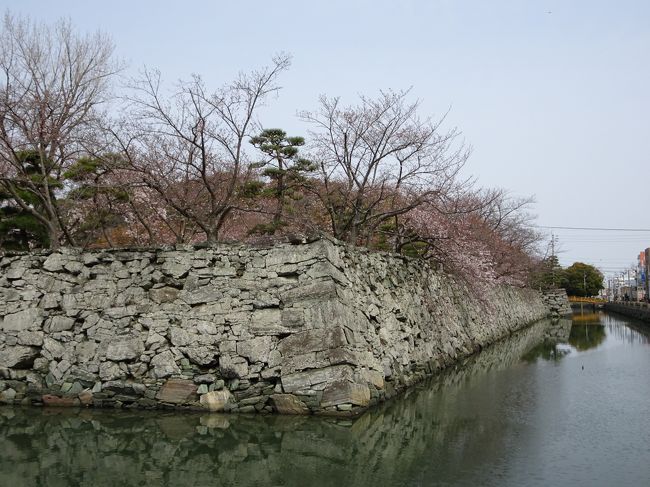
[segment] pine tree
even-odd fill
[[[286,132],[280,129],[266,129],[258,136],[252,138],[251,143],[270,158],[259,165],[263,167],[267,166],[262,175],[270,178],[273,183],[273,187],[269,192],[276,200],[276,206],[271,225],[265,228],[266,233],[273,234],[282,226],[286,224],[283,219],[285,215],[289,198],[297,197],[296,190],[305,182],[305,174],[315,170],[315,166],[308,160],[299,156],[299,148],[305,144],[304,137],[287,137]]]
[[[563,268],[560,266],[559,261],[556,255],[550,255],[541,262],[536,270],[531,274],[530,283],[531,287],[546,290],[563,287],[565,281]]]
[[[14,250],[26,250],[39,247],[46,247],[50,245],[47,227],[34,215],[42,211],[41,200],[33,189],[42,190],[46,188],[51,192],[61,186],[50,179],[48,186],[43,183],[40,168],[40,157],[37,151],[21,151],[16,153],[16,159],[21,167],[21,171],[30,182],[16,178],[5,183],[18,198],[14,197],[10,191],[0,189],[0,248]],[[54,194],[50,195],[54,200]]]

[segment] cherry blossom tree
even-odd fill
[[[313,153],[311,158],[318,166],[320,182],[316,193],[329,217],[333,236],[353,244],[366,245],[371,242],[377,230],[389,220],[406,213],[424,204],[443,200],[463,183],[458,174],[470,152],[459,139],[459,133],[456,129],[442,130],[444,118],[436,121],[418,116],[419,102],[408,102],[409,91],[386,91],[376,98],[361,96],[358,105],[344,106],[339,98],[321,97],[319,111],[301,113],[301,118],[312,126],[310,134]]]
[[[15,205],[38,221],[47,230],[49,245],[56,249],[64,239],[71,244],[75,242],[59,199],[65,196],[67,187],[63,175],[76,160],[87,155],[89,147],[94,143],[102,114],[100,107],[111,99],[111,80],[121,67],[114,57],[113,43],[106,35],[99,33],[84,36],[76,34],[68,21],[62,20],[51,26],[36,23],[7,13],[3,20],[0,35],[0,190],[12,197]],[[31,162],[26,164],[26,154]]]
[[[269,97],[279,90],[278,77],[290,66],[290,57],[285,55],[275,56],[270,66],[246,74],[242,73],[233,81],[214,91],[208,90],[200,76],[193,76],[189,82],[181,82],[170,95],[163,90],[161,75],[156,71],[146,71],[132,86],[134,94],[127,97],[130,104],[127,118],[133,122],[123,124],[124,130],[114,131],[119,151],[143,185],[155,192],[167,207],[191,226],[199,228],[209,243],[217,242],[220,231],[234,210],[244,210],[238,197],[245,186],[254,177],[254,167],[246,150],[248,141],[260,128],[256,120],[257,111]]]

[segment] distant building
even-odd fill
[[[643,283],[643,288],[645,289],[644,296],[646,300],[650,298],[650,248],[646,248],[644,252],[642,253],[643,257],[643,273],[642,277]]]
[[[646,266],[645,251],[640,251],[638,258],[637,266],[635,270],[635,274],[634,291],[631,295],[632,299],[636,301],[642,301],[646,295]]]
[[[627,269],[608,279],[607,285],[606,296],[608,300],[623,300],[627,297],[630,301],[647,301],[650,297],[650,248],[647,248],[640,252],[637,258],[637,265]]]

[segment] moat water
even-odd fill
[[[0,485],[5,486],[266,486],[532,486],[633,486],[650,485],[650,327],[613,314],[576,314],[571,321],[541,322],[486,350],[453,369],[353,421],[313,417],[274,417],[83,410],[0,408]]]

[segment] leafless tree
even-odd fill
[[[501,189],[493,189],[484,192],[479,196],[484,203],[477,212],[488,228],[499,235],[502,240],[512,247],[519,249],[524,253],[535,256],[543,236],[535,229],[534,221],[536,216],[531,212],[531,208],[535,201],[535,197],[514,197],[508,191]]]
[[[232,82],[215,91],[209,91],[200,77],[195,75],[190,81],[178,83],[176,92],[167,94],[163,88],[160,73],[146,69],[141,78],[133,82],[133,95],[129,96],[130,108],[128,118],[133,121],[123,132],[114,131],[120,151],[142,183],[159,194],[165,205],[204,233],[208,242],[216,242],[222,227],[232,211],[236,209],[238,192],[251,176],[251,167],[246,152],[247,140],[261,129],[255,118],[259,108],[269,96],[279,90],[278,76],[290,66],[290,56],[280,55],[274,58],[270,67],[240,75]]]
[[[458,139],[459,133],[454,129],[443,131],[442,126],[444,118],[435,122],[418,116],[419,103],[407,101],[408,91],[388,91],[373,99],[362,96],[357,106],[342,106],[339,98],[321,97],[319,111],[301,113],[301,118],[314,126],[310,134],[315,152],[311,158],[319,166],[321,182],[317,193],[329,216],[333,235],[352,244],[367,245],[381,225],[406,213],[424,203],[443,199],[460,186],[459,172],[470,152]]]
[[[68,21],[62,20],[51,26],[35,23],[27,19],[5,14],[0,35],[0,188],[11,195],[18,206],[32,215],[47,228],[51,247],[57,248],[63,239],[74,245],[58,200],[65,190],[62,178],[67,167],[76,159],[86,153],[88,141],[92,141],[100,112],[99,107],[109,99],[111,77],[121,68],[113,55],[114,47],[110,38],[99,32],[88,35],[76,35]]]

